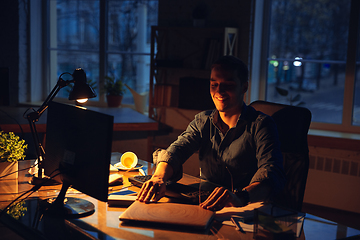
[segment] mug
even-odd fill
[[[128,168],[126,169],[131,169],[135,167],[138,163],[138,158],[136,154],[132,152],[126,152],[121,156],[120,161],[123,167]]]

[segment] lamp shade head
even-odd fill
[[[87,84],[87,80],[86,75],[83,69],[79,68],[75,69],[72,75],[73,77],[74,85],[69,95],[69,100],[73,100],[82,99],[92,98],[96,97],[96,94],[94,90]]]

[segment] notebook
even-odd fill
[[[133,222],[131,221],[157,223],[167,225],[177,225],[190,227],[200,229],[205,229],[209,226],[213,219],[215,215],[215,213],[209,210],[206,210],[196,205],[174,203],[164,202],[150,203],[146,204],[142,202],[135,201],[120,215],[119,220],[126,222]]]

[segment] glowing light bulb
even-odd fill
[[[84,103],[88,101],[88,98],[83,98],[85,99],[77,99],[76,101],[79,103]]]

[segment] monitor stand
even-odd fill
[[[91,215],[95,212],[95,207],[93,203],[84,199],[69,197],[65,197],[68,188],[71,186],[69,182],[64,181],[60,192],[56,199],[53,198],[47,199],[43,201],[43,210],[45,214],[49,214],[53,216],[62,217],[69,219],[70,218],[79,218]]]

